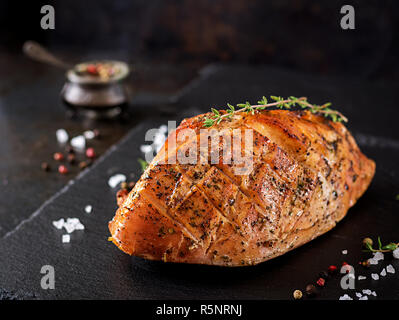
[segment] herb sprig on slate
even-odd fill
[[[363,244],[366,249],[365,251],[372,252],[390,252],[395,250],[399,247],[399,243],[394,243],[392,242],[388,244],[384,245],[382,244],[381,239],[382,238],[378,237],[377,242],[378,242],[378,246],[377,248],[373,248],[373,243],[372,239],[368,238],[366,238],[363,240]]]
[[[303,109],[305,109],[315,114],[320,114],[327,118],[331,119],[334,122],[347,122],[348,120],[343,114],[330,108],[331,104],[330,102],[320,105],[313,104],[309,103],[306,97],[296,98],[298,97],[291,96],[286,99],[278,96],[270,96],[270,103],[264,95],[257,105],[253,105],[248,102],[238,104],[235,106],[228,104],[227,105],[226,113],[222,113],[214,108],[211,108],[213,115],[210,117],[204,120],[203,126],[208,128],[213,126],[214,124],[218,124],[224,119],[231,119],[235,113],[244,112],[253,114],[257,111],[263,110],[267,108],[274,107],[281,109],[285,109],[289,110],[293,107],[298,106]]]

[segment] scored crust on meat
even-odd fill
[[[362,154],[352,136],[343,124],[333,122],[321,116],[305,111],[274,110],[258,112],[254,114],[238,113],[214,126],[215,134],[226,137],[233,135],[233,130],[253,129],[253,148],[251,152],[253,161],[250,172],[243,175],[236,174],[237,162],[226,163],[222,143],[217,151],[219,158],[216,163],[210,161],[211,155],[206,159],[199,155],[196,164],[167,164],[168,155],[186,152],[189,147],[206,148],[199,139],[206,114],[184,120],[176,130],[170,134],[164,146],[147,168],[131,192],[118,198],[119,208],[109,226],[113,241],[123,252],[148,259],[174,262],[232,266],[254,265],[278,256],[306,243],[334,227],[367,189],[375,172],[375,163]],[[175,144],[171,143],[171,137],[175,137],[184,129],[194,129],[195,137]],[[249,152],[242,141],[244,153]]]

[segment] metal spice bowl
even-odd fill
[[[94,61],[80,64],[68,70],[66,74],[67,80],[61,92],[61,96],[66,103],[76,111],[84,111],[89,115],[96,116],[100,113],[110,116],[120,114],[128,102],[128,93],[124,81],[129,74],[129,68],[126,63],[118,61],[107,60],[105,61]],[[79,66],[86,65],[100,64],[108,63],[118,69],[118,73],[114,76],[104,79],[99,77],[95,77],[85,74],[78,73]]]
[[[128,93],[124,81],[128,76],[130,72],[129,66],[124,62],[112,60],[101,60],[91,61],[74,65],[65,62],[55,56],[39,44],[33,41],[28,41],[23,45],[23,50],[26,55],[35,60],[61,68],[66,70],[66,76],[67,80],[61,92],[61,97],[68,106],[76,112],[81,112],[90,117],[112,117],[120,114],[128,103]],[[103,76],[103,73],[96,74],[84,71],[90,66],[97,67],[109,66],[109,70],[112,69],[114,73]]]

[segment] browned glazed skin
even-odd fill
[[[109,226],[113,241],[123,252],[148,259],[172,262],[232,266],[254,265],[281,255],[311,240],[333,228],[346,214],[348,210],[367,189],[375,172],[375,163],[362,154],[352,136],[343,124],[332,122],[323,117],[306,112],[275,110],[252,114],[238,113],[230,120],[225,120],[212,128],[229,136],[233,128],[242,130],[250,128],[254,129],[253,170],[247,175],[235,175],[233,171],[234,164],[230,165],[223,164],[221,160],[215,164],[159,164],[167,155],[166,150],[182,150],[191,144],[199,144],[199,139],[177,143],[177,147],[170,146],[171,136],[186,128],[194,129],[198,136],[204,120],[208,114],[186,119],[168,138],[165,145],[146,170],[130,194],[119,195],[119,208]]]

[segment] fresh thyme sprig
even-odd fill
[[[257,111],[263,110],[270,107],[276,107],[282,109],[290,109],[295,106],[299,106],[303,109],[306,109],[313,113],[319,113],[335,122],[347,122],[348,120],[343,114],[330,108],[331,104],[330,102],[320,105],[312,104],[308,102],[306,97],[301,97],[299,98],[292,96],[286,99],[278,96],[270,96],[270,99],[274,102],[269,102],[267,98],[264,95],[257,105],[253,105],[247,101],[247,102],[235,105],[236,107],[228,103],[227,106],[226,113],[222,113],[214,108],[211,108],[213,115],[210,117],[204,120],[203,126],[208,128],[216,124],[218,124],[224,119],[232,118],[235,113],[244,112],[253,114]]]
[[[370,238],[366,238],[363,240],[363,244],[366,249],[365,251],[370,252],[389,252],[393,251],[399,247],[399,243],[394,243],[392,242],[386,245],[382,245],[382,243],[380,238],[379,236],[377,240],[378,242],[378,249],[374,249],[373,246],[373,242]]]

